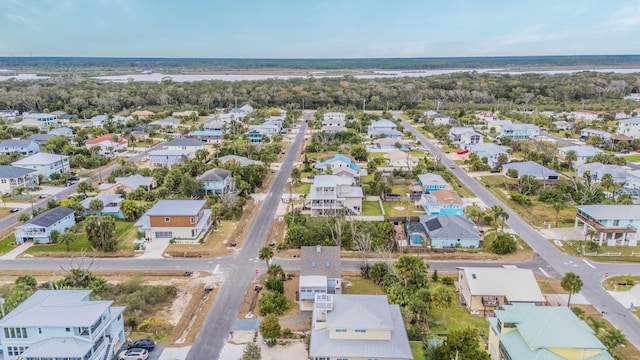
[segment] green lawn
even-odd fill
[[[589,259],[600,262],[625,262],[636,263],[640,262],[640,256],[632,256],[632,252],[638,253],[637,247],[621,246],[608,246],[604,245],[596,252],[599,254],[614,253],[621,253],[621,256],[585,256]],[[580,240],[582,241],[571,241],[571,245],[568,243],[563,243],[563,249],[566,250],[569,255],[574,255],[578,256],[578,252],[582,252],[582,245],[585,244],[585,253],[592,253],[597,251],[589,249],[589,241]],[[602,243],[606,245],[606,241]]]
[[[382,288],[375,284],[371,281],[360,277],[345,277],[343,282],[346,282],[350,284],[350,286],[346,286],[343,290],[343,294],[360,294],[381,295],[385,294]]]
[[[464,329],[468,327],[473,327],[482,335],[488,336],[488,323],[484,317],[471,315],[467,312],[466,308],[462,306],[458,303],[456,298],[453,304],[445,311],[446,317],[445,315],[446,327],[443,321],[442,310],[434,309],[429,316],[430,332],[441,333]]]
[[[424,209],[419,207],[415,207],[413,203],[405,202],[383,202],[383,207],[385,210],[385,215],[391,217],[397,217],[425,215]]]
[[[393,184],[391,188],[391,193],[404,195],[405,194],[408,192],[408,186],[405,184]]]
[[[115,239],[119,242],[119,249],[131,249],[131,242],[137,233],[137,229],[134,227],[132,222],[127,222],[119,220],[116,223]],[[42,252],[67,252],[66,244],[57,243],[55,244],[36,244],[25,251],[24,254],[32,254]],[[91,251],[91,246],[85,233],[80,233],[76,235],[76,240],[70,244],[70,251],[72,252]]]
[[[378,158],[384,159],[384,153],[382,152],[368,152],[367,156],[368,160],[370,160]]]
[[[302,183],[296,187],[293,188],[293,193],[298,194],[309,194],[312,183]]]
[[[423,343],[419,341],[410,341],[410,344],[414,360],[425,360],[426,358],[424,352]]]
[[[11,234],[4,238],[4,239],[0,240],[0,254],[4,254],[7,253],[12,250],[15,246],[15,234]]]
[[[631,162],[640,162],[640,154],[634,154],[632,155],[625,156],[623,157],[626,161]]]
[[[365,216],[371,216],[382,215],[382,213],[378,202],[376,201],[363,201],[362,206],[362,215]]]
[[[158,141],[154,140],[150,141],[137,141],[131,142],[129,143],[129,147],[134,148],[144,148],[152,146],[158,143]]]

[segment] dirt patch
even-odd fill
[[[536,279],[541,290],[543,294],[566,294],[567,292],[561,287],[560,280],[549,278],[543,276],[537,275]]]
[[[217,228],[210,231],[207,235],[206,241],[202,244],[170,244],[165,251],[165,256],[174,257],[217,257],[226,255],[233,252],[235,248],[230,246],[233,241],[233,237],[238,228],[238,221],[221,221]]]

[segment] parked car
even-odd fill
[[[499,173],[502,171],[498,168],[491,168],[490,171],[490,173]]]
[[[38,197],[39,199],[43,199],[47,197],[47,195],[45,194],[43,194]]]
[[[622,154],[628,154],[629,152],[629,150],[627,149],[621,149],[620,152]]]
[[[155,344],[153,340],[147,339],[142,339],[131,342],[130,341],[127,345],[128,349],[135,348],[142,348],[150,351],[154,349],[155,348]],[[192,271],[191,274],[193,274]]]
[[[121,352],[118,356],[118,360],[145,360],[147,359],[149,354],[148,350],[140,348],[134,348],[126,350],[125,350]]]
[[[10,213],[15,213],[20,211],[20,209],[16,208],[12,208],[10,211]]]

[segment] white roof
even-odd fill
[[[181,150],[175,149],[177,150],[155,150],[149,151],[149,155],[152,156],[187,156],[187,157],[194,153],[190,150]]]
[[[327,278],[326,276],[314,275],[309,275],[307,276],[300,276],[299,281],[299,287],[326,287],[327,285]]]
[[[197,214],[206,204],[206,200],[159,200],[145,215],[151,216],[161,216],[165,215],[182,216],[189,216]]]
[[[496,267],[492,268],[470,267],[460,267],[459,270],[463,271],[469,285],[470,292],[472,296],[504,296],[511,302],[544,302],[546,301],[537,283],[532,271],[528,269]]]
[[[37,342],[33,344],[29,345],[28,349],[23,352],[21,358],[65,358],[81,358],[85,356],[93,346],[93,342],[79,337],[67,337],[63,338],[51,338]]]
[[[113,301],[92,301],[88,300],[91,290],[39,290],[30,297],[5,317],[0,320],[0,327],[85,327],[90,326],[109,308]]]
[[[350,178],[334,175],[316,175],[314,179],[313,186],[328,186],[347,185],[351,185],[354,181]]]
[[[35,154],[16,161],[11,164],[13,165],[46,165],[69,158],[69,156],[39,152]]]

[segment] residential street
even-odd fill
[[[540,257],[546,261],[560,275],[571,271],[579,274],[584,283],[581,293],[588,299],[595,308],[602,312],[607,319],[615,326],[623,331],[631,343],[640,348],[640,321],[623,306],[607,293],[600,284],[606,271],[611,275],[624,273],[629,274],[640,274],[640,265],[626,265],[598,263],[588,261],[567,255],[559,251],[516,213],[500,201],[483,186],[473,179],[455,163],[446,157],[440,149],[433,145],[416,129],[400,116],[401,112],[395,110],[392,115],[425,146],[435,155],[440,157],[442,163],[451,168],[456,177],[473,192],[489,207],[499,205],[508,212],[509,218],[506,223],[528,243]]]

